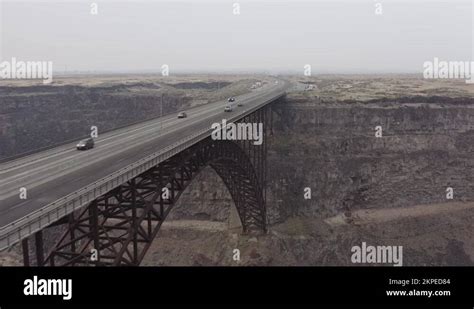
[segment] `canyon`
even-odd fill
[[[195,266],[199,265],[332,266],[340,265],[351,266],[351,248],[364,242],[382,246],[403,246],[403,265],[474,265],[474,165],[474,98],[470,88],[436,81],[428,83],[415,77],[324,77],[306,78],[288,77],[294,84],[286,99],[272,106],[273,114],[272,133],[269,139],[267,200],[268,234],[241,234],[233,200],[219,176],[209,167],[202,171],[184,193],[168,217],[142,263],[146,266],[172,265]],[[54,99],[40,101],[32,95],[28,97],[2,87],[2,94],[8,93],[8,100],[2,100],[0,146],[5,157],[79,136],[92,123],[99,123],[103,131],[157,114],[157,100],[162,97],[159,89],[170,85],[143,82],[133,84],[101,88],[100,93],[85,86],[79,90],[73,86],[63,89],[61,95],[75,103],[68,105]],[[179,80],[182,89],[171,94],[163,107],[166,113],[181,110],[216,98],[214,85],[198,80]],[[241,93],[255,82],[252,78],[226,80],[222,78],[223,87],[218,87],[222,98]],[[0,265],[22,264],[19,248],[15,247],[0,255]],[[377,125],[384,131],[381,139],[374,136]],[[447,199],[446,188],[453,188],[453,199]],[[30,132],[22,139],[10,132]],[[234,249],[240,250],[240,260],[233,260]],[[305,188],[311,188],[311,199],[305,199]],[[196,89],[196,98],[190,98],[189,89]],[[24,110],[36,110],[32,119]],[[45,127],[49,135],[37,129],[39,124]],[[52,231],[50,237],[51,243],[58,232]],[[45,110],[44,104],[52,105]],[[142,94],[157,92],[150,96]]]

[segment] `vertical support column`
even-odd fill
[[[260,189],[259,196],[259,206],[261,210],[261,218],[258,218],[262,225],[261,227],[265,232],[265,208],[266,206],[264,196],[265,185],[264,172],[264,154],[265,140],[266,138],[264,133],[265,131],[264,112],[267,107],[263,107],[258,110],[256,115],[258,123],[262,123],[262,132],[259,133],[262,134],[262,145],[258,146],[257,154],[255,160],[255,169],[258,179]]]
[[[89,209],[89,219],[91,238],[93,241],[94,249],[96,249],[98,253],[98,262],[100,262],[100,246],[99,242],[98,221],[98,210],[97,201],[95,200],[90,204]]]
[[[250,140],[246,140],[245,143],[247,144],[248,150],[248,156],[249,160],[253,165],[252,150],[252,144]],[[248,116],[247,123],[252,123],[253,121],[253,114],[249,114]]]
[[[244,153],[246,153],[246,142],[244,140],[240,140],[242,141],[239,141],[239,144],[243,150]],[[241,121],[241,122],[246,123],[246,117],[244,117]]]
[[[159,199],[160,203],[160,221],[163,221],[164,217],[164,207],[163,194],[162,196],[163,191],[162,191],[164,186],[163,185],[163,166],[161,163],[159,166],[159,185],[160,195]]]
[[[255,159],[254,157],[257,173],[257,177],[260,178],[260,172],[259,174],[260,164],[260,157],[259,159],[260,153],[260,146],[256,145],[253,144],[253,141],[252,143],[253,147],[255,148]],[[260,109],[256,111],[255,116],[254,122],[258,124],[261,120],[260,119],[260,115],[261,109]]]
[[[152,216],[155,209],[156,202],[155,200],[151,206],[150,211],[148,211],[146,216],[147,224],[147,241],[151,241],[152,231]],[[150,177],[151,177],[153,182],[157,181],[156,180],[156,168],[155,168],[151,171],[150,175],[151,173]],[[161,196],[161,188],[159,191]]]
[[[184,167],[185,166],[181,167],[180,172],[180,183],[181,189],[180,187],[181,191],[184,187]]]
[[[259,146],[260,149],[259,154],[259,169],[262,186],[262,190],[266,189],[265,188],[264,175],[264,168],[263,170],[264,164],[264,159],[265,161],[264,154],[264,145],[266,137],[265,134],[265,125],[266,127],[265,120],[265,116],[266,106],[260,110],[259,121],[262,125],[262,132],[259,134],[262,134],[262,145]],[[262,193],[262,198],[263,196],[263,191]]]
[[[36,251],[37,265],[40,266],[44,266],[44,255],[43,238],[43,234],[42,230],[41,230],[36,233],[35,234],[35,243]]]
[[[68,225],[70,233],[71,248],[71,252],[76,253],[76,246],[75,237],[74,218],[74,212],[68,216]]]
[[[270,114],[270,135],[273,136],[273,115],[271,107],[269,108]]]
[[[249,214],[248,209],[249,205],[243,201],[240,206],[242,214],[241,213],[242,223],[242,230],[245,235],[248,231],[248,226]],[[242,142],[246,144],[247,151],[248,149],[248,154],[246,154],[248,157],[250,162],[252,162],[252,158],[251,155],[252,151],[252,147],[251,140],[248,139]],[[251,114],[247,116],[246,120],[247,124],[252,122],[252,114]],[[248,166],[245,168],[252,168],[252,166]],[[242,191],[246,190],[244,189],[246,188],[241,188]],[[243,194],[247,194],[247,192],[243,192]]]
[[[133,179],[129,181],[131,192],[131,206],[132,216],[131,221],[132,229],[133,255],[132,259],[134,264],[137,265],[138,263],[138,241],[137,237],[138,233],[137,216],[136,189],[136,182],[134,177]]]
[[[28,238],[26,238],[22,240],[22,244],[23,258],[23,263],[25,267],[29,267],[30,265],[29,251],[29,247]]]
[[[254,146],[252,141],[249,141],[249,145],[252,149],[253,154],[251,158],[251,162],[253,163],[254,167],[257,172],[257,178],[258,176],[258,167],[257,152],[257,148],[255,144]],[[258,113],[258,109],[257,111],[251,114],[252,119],[251,122],[254,123],[258,123],[258,119],[257,117]]]
[[[263,229],[266,234],[267,231],[267,221],[266,223],[267,217],[266,205],[267,199],[266,200],[267,178],[267,167],[268,153],[267,142],[268,134],[267,136],[268,118],[268,112],[269,110],[271,115],[271,105],[266,105],[265,108],[263,116],[264,131],[263,134],[263,145],[262,153],[263,151],[262,172],[263,186],[262,190],[263,190],[262,194],[263,194],[264,211],[263,216],[264,224]]]
[[[170,203],[174,203],[175,193],[175,180],[171,179],[171,185],[170,194],[171,192],[169,200]]]

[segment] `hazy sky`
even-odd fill
[[[95,1],[98,5],[98,15],[90,14],[92,1],[23,1],[1,0],[0,42],[2,59],[36,60],[53,61],[55,70],[63,72],[67,65],[68,71],[159,71],[163,64],[169,64],[170,72],[235,71],[302,72],[304,64],[311,64],[313,73],[422,72],[424,61],[437,57],[447,60],[473,60],[473,0],[423,1],[419,0],[403,1],[397,0],[303,1],[227,0],[213,1]],[[382,3],[383,15],[375,15],[376,2]],[[234,2],[240,3],[240,15],[233,15]]]

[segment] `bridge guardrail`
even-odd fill
[[[166,147],[160,151],[149,155],[113,173],[51,203],[11,223],[0,228],[0,250],[10,247],[25,238],[59,220],[63,217],[88,204],[102,195],[144,172],[152,167],[186,149],[210,135],[212,129],[206,128],[189,137],[185,138]],[[268,94],[259,97],[269,96],[263,102],[241,114],[229,118],[227,122],[233,122],[242,118],[274,100],[284,95],[284,92],[270,96]]]

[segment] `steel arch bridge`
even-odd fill
[[[271,129],[271,106],[267,105],[236,121],[247,123],[263,123],[263,144],[254,145],[252,140],[227,141],[221,140],[214,140],[209,137],[197,143],[112,190],[93,201],[87,206],[65,217],[51,226],[64,225],[63,233],[45,256],[44,252],[42,231],[35,233],[36,261],[37,266],[108,266],[117,266],[122,265],[139,266],[164,221],[183,192],[204,167],[210,166],[216,171],[229,191],[237,209],[244,233],[254,230],[266,232],[266,172],[267,138]],[[28,237],[22,242],[25,267],[30,264]]]

